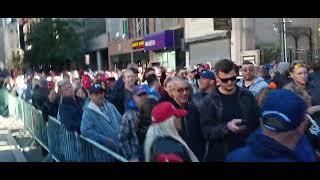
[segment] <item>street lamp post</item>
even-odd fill
[[[282,30],[283,34],[283,38],[284,52],[284,62],[288,62],[287,55],[287,49],[286,34],[286,22],[288,21],[285,21],[285,18],[281,18],[282,20],[283,32]]]
[[[280,29],[276,26],[278,26],[277,24],[273,24],[273,26],[274,30],[280,33],[281,37],[281,47],[282,61],[284,62],[288,62],[287,55],[287,47],[286,36],[287,30],[286,23],[292,23],[292,21],[288,20],[287,22],[285,18],[281,18],[281,21],[279,25],[280,25]]]

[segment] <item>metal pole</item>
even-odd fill
[[[282,61],[283,63],[284,59],[284,50],[283,46],[284,48],[283,41],[283,27],[282,18],[280,18],[279,22],[280,28],[279,32],[280,38],[280,42],[281,54],[280,61]]]
[[[287,59],[287,50],[286,35],[286,23],[285,18],[282,18],[283,26],[283,36],[284,50],[284,62],[288,62]]]

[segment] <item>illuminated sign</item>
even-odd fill
[[[132,42],[132,48],[135,49],[139,49],[144,48],[144,40],[138,40],[140,41],[136,41]]]

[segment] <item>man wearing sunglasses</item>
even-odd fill
[[[236,86],[236,79],[235,64],[230,60],[224,59],[217,62],[215,66],[217,84],[220,85],[210,95],[206,96],[200,105],[199,112],[200,110],[200,118],[202,133],[206,141],[205,152],[205,161],[224,161],[227,154],[234,149],[243,145],[247,136],[259,126],[259,108],[255,99],[251,92],[246,89]]]
[[[253,63],[249,61],[245,61],[242,65],[241,71],[244,78],[240,80],[237,84],[240,87],[242,87],[247,89],[255,95],[259,93],[261,90],[262,89],[268,87],[268,85],[264,80],[262,77],[255,76],[255,72],[254,65]]]

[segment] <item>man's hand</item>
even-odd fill
[[[240,125],[236,125],[242,121],[242,119],[232,119],[232,120],[228,122],[227,127],[230,131],[236,134],[243,132],[246,128],[246,127],[247,126],[243,125],[238,126]]]

